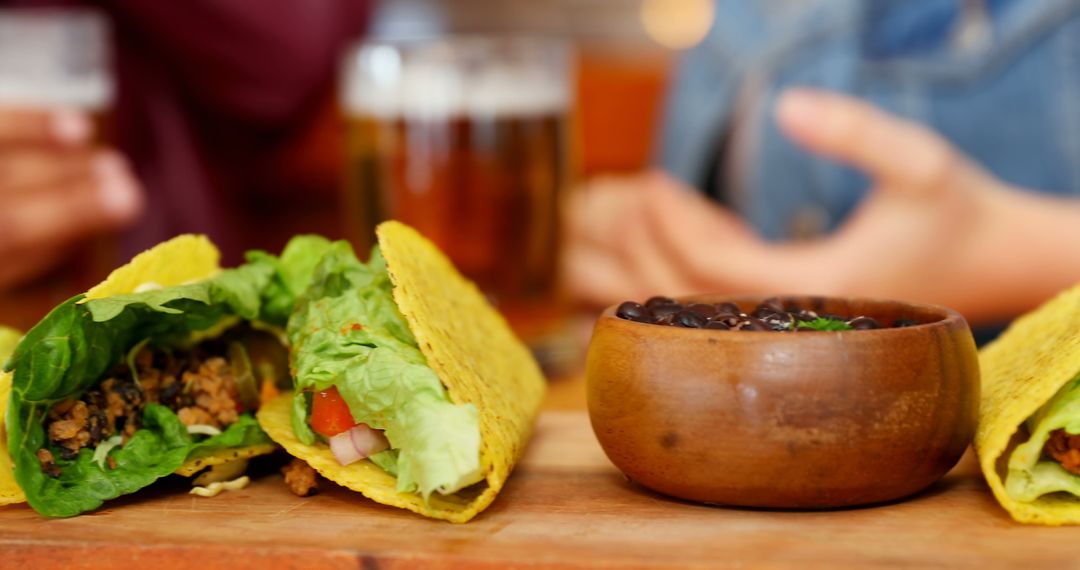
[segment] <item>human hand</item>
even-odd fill
[[[665,294],[746,292],[770,294],[788,292],[886,297],[938,303],[954,307],[973,320],[1005,319],[1079,278],[1075,263],[1037,263],[1037,252],[1055,253],[1053,242],[1042,247],[1046,227],[1080,227],[1076,202],[1030,195],[994,179],[927,128],[886,114],[859,100],[837,94],[799,89],[784,94],[777,108],[777,119],[782,129],[798,143],[812,151],[859,168],[874,180],[872,192],[836,233],[810,242],[771,244],[757,238],[727,212],[664,177],[654,175],[592,184],[569,206],[568,288],[584,300],[601,303]]]
[[[0,108],[0,261],[0,291],[34,277],[59,262],[68,248],[79,241],[100,232],[121,227],[134,220],[142,209],[143,199],[136,181],[125,159],[116,151],[92,147],[90,139],[93,127],[84,114],[68,110],[36,110]]]
[[[655,294],[678,295],[707,292],[750,291],[760,288],[762,276],[753,269],[755,262],[765,254],[766,246],[739,218],[668,175],[657,170],[636,175],[600,177],[572,193],[566,208],[566,251],[563,275],[568,292],[577,299],[591,304],[604,305],[627,299],[643,299]]]

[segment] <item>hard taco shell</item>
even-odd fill
[[[86,294],[86,300],[97,299],[136,292],[147,287],[168,287],[197,281],[211,277],[221,270],[219,264],[220,252],[207,237],[200,235],[181,235],[158,245],[135,256],[131,261],[112,272],[103,282],[92,288]],[[271,445],[261,445],[240,449],[234,449],[192,459],[175,472],[180,475],[189,476],[209,466],[271,453],[277,448]],[[25,502],[25,497],[15,480],[4,427],[7,417],[0,425],[0,505]],[[12,382],[12,373],[0,373],[0,410],[7,411]]]
[[[1080,374],[1080,285],[1064,292],[1034,311],[1018,319],[996,340],[980,352],[980,367],[982,375],[982,395],[979,424],[975,443],[981,469],[998,502],[1019,522],[1056,525],[1080,523],[1080,499],[1061,493],[1044,496],[1030,503],[1018,501],[1007,494],[1003,482],[1012,448],[1029,437],[1024,422],[1056,394],[1062,387]]]
[[[286,394],[263,406],[257,416],[265,432],[291,454],[306,461],[324,477],[380,503],[407,509],[428,517],[460,523],[468,521],[491,504],[524,451],[545,391],[545,380],[529,349],[516,337],[502,316],[493,308],[473,283],[464,278],[434,244],[406,225],[391,221],[377,227],[378,242],[394,286],[393,295],[397,306],[406,319],[428,363],[445,386],[450,400],[455,404],[472,403],[478,408],[481,439],[481,462],[485,481],[449,496],[433,494],[426,504],[418,494],[396,493],[394,477],[366,460],[344,467],[338,464],[325,444],[305,445],[295,437],[290,426],[290,395]]]

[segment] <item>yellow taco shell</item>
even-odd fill
[[[491,504],[524,451],[546,388],[544,377],[527,347],[516,337],[502,316],[493,308],[474,284],[462,276],[436,246],[407,225],[391,221],[377,227],[378,242],[394,287],[393,295],[397,306],[406,319],[428,363],[442,381],[452,403],[472,403],[478,408],[481,439],[481,464],[485,477],[483,482],[449,496],[433,494],[426,504],[418,494],[396,493],[396,479],[366,460],[342,468],[325,444],[305,445],[295,438],[290,423],[290,394],[285,394],[262,407],[257,416],[265,432],[291,454],[306,461],[324,477],[380,503],[403,508],[433,518],[460,523],[467,522]]]
[[[163,288],[197,281],[208,278],[219,272],[220,252],[206,236],[185,234],[161,243],[137,255],[126,264],[116,269],[101,283],[90,289],[85,296],[87,300],[137,292],[150,288]],[[273,452],[276,446],[265,445],[227,451],[191,460],[175,472],[180,475],[189,476],[205,467]],[[13,468],[7,446],[7,436],[2,427],[0,421],[0,505],[22,502],[26,499],[14,479]],[[6,411],[11,388],[11,374],[0,373],[0,410]]]
[[[1066,384],[1080,375],[1080,285],[1060,294],[1036,310],[1018,319],[996,340],[980,352],[980,366],[982,377],[982,394],[979,424],[975,443],[981,469],[997,500],[1017,522],[1053,525],[1080,523],[1080,499],[1061,493],[1043,496],[1032,502],[1020,502],[1008,495],[1003,484],[1008,458],[1016,444],[1025,441],[1029,435],[1023,423],[1056,394]]]
[[[14,476],[14,468],[8,451],[7,436],[4,426],[7,421],[0,421],[0,505],[5,505],[25,502],[25,497],[21,489],[16,482]],[[0,410],[6,413],[12,385],[12,374],[0,372]]]

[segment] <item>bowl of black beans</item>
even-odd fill
[[[979,384],[977,353],[969,327],[961,315],[945,307],[897,301],[803,296],[741,297],[706,296],[675,298],[659,296],[610,306],[598,318],[589,347],[586,366],[588,406],[593,429],[607,456],[628,478],[646,488],[686,500],[725,505],[778,508],[833,508],[878,503],[910,496],[932,485],[958,461],[973,436],[978,412]]]
[[[701,328],[721,330],[791,332],[854,330],[868,330],[886,327],[905,327],[919,324],[916,320],[903,317],[895,318],[884,324],[873,317],[865,315],[842,316],[826,312],[818,307],[803,307],[795,302],[784,303],[779,297],[765,299],[748,312],[732,301],[711,302],[691,301],[683,302],[664,296],[655,296],[642,303],[627,301],[617,306],[615,313],[617,317],[636,322],[688,328]]]

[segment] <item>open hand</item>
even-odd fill
[[[731,213],[660,173],[600,180],[577,193],[568,210],[567,282],[570,291],[586,301],[602,304],[659,294],[720,293],[799,293],[885,297],[939,303],[957,308],[974,320],[994,320],[1011,316],[1080,278],[1080,258],[1066,250],[1068,237],[1045,240],[1046,228],[1080,228],[1080,202],[1035,195],[1003,184],[954,149],[946,140],[920,125],[891,116],[857,99],[833,93],[800,89],[784,93],[777,107],[777,121],[790,138],[811,151],[861,169],[873,179],[872,192],[836,233],[813,241],[772,244],[759,238]],[[1053,265],[1039,261],[1056,255],[1061,260]]]

